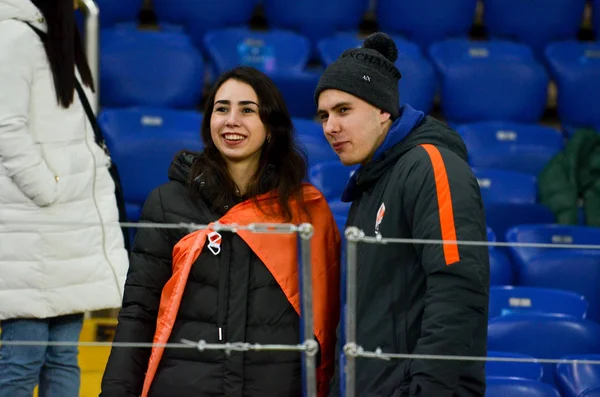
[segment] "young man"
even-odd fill
[[[397,58],[397,49],[392,39],[380,32],[365,39],[363,48],[347,50],[325,71],[316,89],[315,99],[326,137],[344,165],[361,164],[346,187],[342,200],[352,202],[347,225],[357,227],[370,236],[380,235],[385,238],[486,241],[486,224],[479,186],[467,163],[466,147],[457,133],[442,123],[406,105],[399,107],[398,82],[401,76],[394,63]],[[408,354],[486,356],[489,282],[489,259],[487,246],[451,244],[363,244],[358,244],[357,343],[370,352],[380,346],[384,352]],[[482,361],[458,361],[423,359],[399,360],[357,359],[356,390],[358,396],[380,397],[483,397],[485,393],[485,367]],[[338,367],[331,393],[338,396]]]

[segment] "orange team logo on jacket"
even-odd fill
[[[321,348],[321,361],[317,370],[318,396],[323,397],[328,396],[328,385],[334,369],[335,341],[335,333],[339,318],[340,301],[340,238],[335,221],[322,194],[310,184],[303,184],[303,191],[305,200],[311,219],[299,213],[296,203],[292,202],[295,215],[290,223],[299,224],[307,222],[314,226],[314,233],[311,242],[311,254],[313,287],[314,333]],[[220,235],[211,229],[209,224],[209,229],[199,230],[189,234],[180,240],[173,249],[173,274],[163,289],[161,297],[156,330],[153,342],[160,345],[153,347],[148,365],[142,393],[142,397],[147,397],[164,350],[164,346],[169,340],[190,271],[208,239],[212,253],[220,251]],[[248,245],[268,268],[296,311],[300,314],[300,296],[297,260],[297,236],[293,234],[263,234],[253,233],[247,230],[238,230],[238,234]],[[246,201],[237,205],[218,221],[220,224],[283,223],[282,219],[259,212],[253,201]],[[275,192],[257,197],[262,206],[274,208],[276,201]]]
[[[379,234],[379,227],[384,217],[385,213],[385,205],[386,204],[382,203],[376,215],[375,232],[377,234]]]

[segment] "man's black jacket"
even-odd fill
[[[487,246],[424,243],[382,244],[358,243],[357,343],[372,352],[379,347],[386,352],[438,355],[486,356],[489,283],[489,259]],[[345,199],[353,202],[346,226],[356,226],[368,236],[379,234],[385,238],[486,241],[486,228],[483,205],[478,184],[468,165],[465,145],[458,134],[434,118],[426,116],[408,134],[377,158],[359,170],[345,192]],[[356,385],[357,395],[363,397],[483,397],[485,393],[485,362],[419,359],[387,361],[359,358],[357,362]],[[337,397],[339,370],[336,364],[336,374],[332,384],[332,395]]]

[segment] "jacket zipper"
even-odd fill
[[[229,267],[229,244],[225,245],[222,241],[221,247],[222,247],[218,280],[218,293],[217,316],[217,323],[218,341],[223,342],[225,334],[224,325],[226,315],[228,307],[227,303],[228,295]]]

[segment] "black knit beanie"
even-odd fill
[[[398,57],[398,50],[392,38],[380,31],[367,37],[361,48],[350,49],[343,52],[337,60],[329,65],[321,77],[315,91],[314,99],[317,104],[321,92],[327,89],[333,89],[340,90],[360,98],[374,106],[391,114],[392,121],[399,117],[399,99],[398,84],[401,74],[394,64]]]

